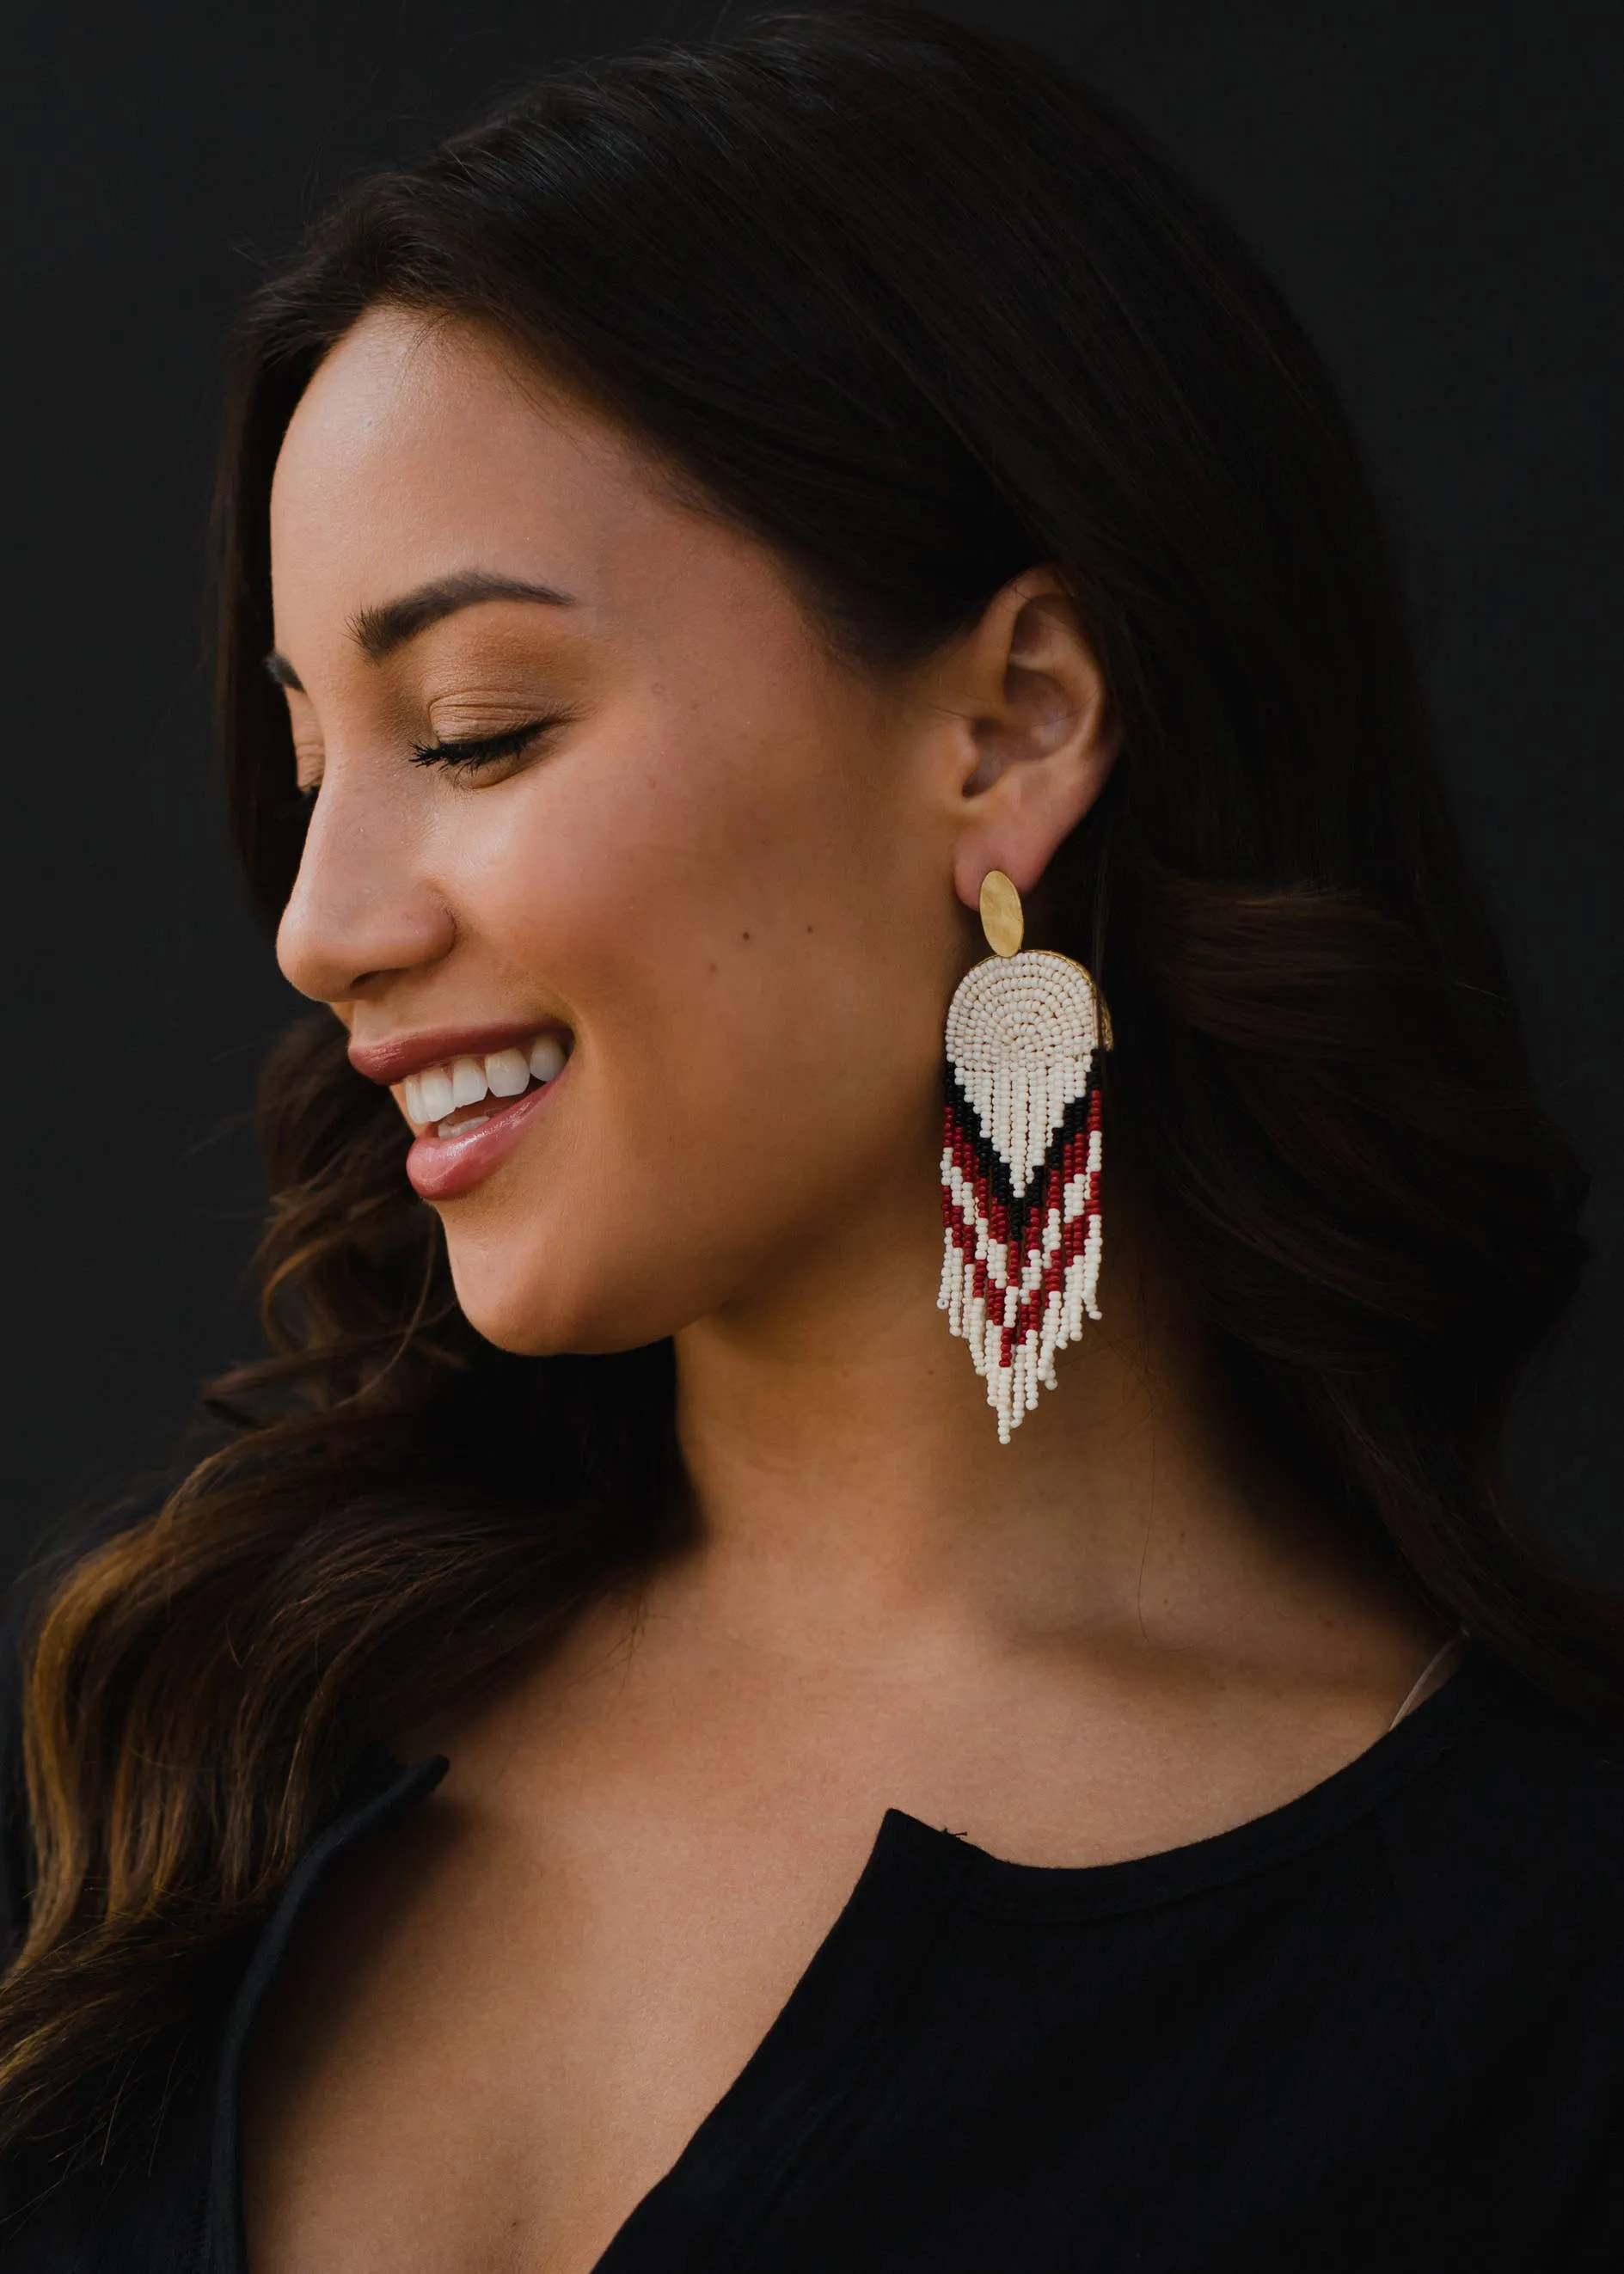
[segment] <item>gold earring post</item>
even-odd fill
[[[1019,953],[1024,937],[1024,914],[1019,889],[1002,870],[989,870],[981,885],[979,900],[980,914],[987,942],[995,955],[1006,959]]]

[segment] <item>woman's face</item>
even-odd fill
[[[295,413],[271,501],[277,675],[286,682],[301,783],[315,794],[304,856],[278,942],[292,984],[336,1010],[362,1073],[387,1082],[417,1132],[408,1174],[443,1218],[458,1296],[474,1325],[499,1344],[530,1352],[626,1347],[769,1297],[808,1269],[846,1268],[881,1221],[934,1243],[942,1013],[974,939],[954,885],[976,739],[929,674],[883,684],[836,662],[769,551],[682,501],[640,448],[471,328],[374,311],[328,355]]]

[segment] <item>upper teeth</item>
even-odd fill
[[[539,1036],[528,1050],[510,1047],[481,1057],[463,1056],[405,1077],[402,1085],[407,1115],[416,1126],[437,1123],[458,1109],[479,1103],[489,1095],[503,1098],[520,1096],[528,1088],[532,1076],[539,1084],[553,1081],[566,1062],[566,1050],[556,1035]]]

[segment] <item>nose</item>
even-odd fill
[[[445,899],[422,870],[420,838],[404,797],[390,795],[383,786],[345,779],[342,772],[330,768],[312,812],[298,872],[277,932],[277,960],[293,987],[313,1000],[339,1005],[365,993],[391,975],[421,968],[442,958],[455,939],[455,921]]]

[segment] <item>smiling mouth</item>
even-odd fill
[[[508,1047],[481,1056],[460,1055],[405,1076],[398,1087],[407,1116],[418,1133],[442,1140],[462,1135],[510,1110],[536,1090],[554,1081],[568,1060],[572,1038],[549,1029],[524,1047]]]

